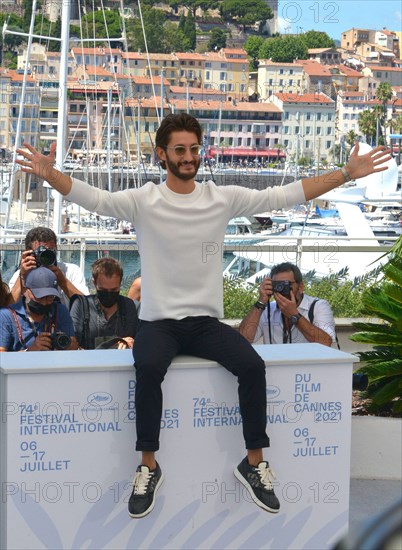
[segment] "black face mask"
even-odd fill
[[[97,290],[97,296],[101,305],[107,308],[109,308],[116,304],[118,300],[120,293],[119,291],[115,291]]]
[[[44,315],[50,313],[52,305],[52,304],[45,305],[38,302],[34,300],[30,300],[27,302],[27,306],[30,312],[37,315]]]

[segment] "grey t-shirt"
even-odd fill
[[[84,306],[81,298],[74,297],[70,311],[79,345],[85,349],[94,349],[101,338],[99,337],[130,337],[134,338],[138,327],[138,316],[135,302],[129,298],[123,296],[119,296],[118,309],[109,319],[106,319],[96,294],[82,297],[88,301],[89,320],[87,341],[84,341],[85,337],[85,332],[84,327],[85,323]]]

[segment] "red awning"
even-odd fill
[[[247,157],[245,156],[254,157],[263,157],[282,158],[286,157],[285,153],[280,149],[269,149],[257,150],[241,148],[220,148],[219,151],[219,156],[237,156]],[[216,148],[210,148],[207,152],[207,156],[214,157],[218,154]]]

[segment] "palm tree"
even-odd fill
[[[365,136],[367,143],[372,144],[375,136],[376,136],[376,130],[377,126],[376,124],[377,120],[373,110],[366,110],[359,113],[358,123],[359,129],[361,133]]]
[[[359,370],[369,376],[369,384],[367,396],[371,398],[370,411],[375,412],[389,411],[396,415],[402,414],[402,277],[402,237],[400,237],[389,253],[389,260],[381,269],[383,277],[379,284],[369,288],[362,297],[363,306],[367,315],[379,319],[379,322],[354,323],[354,327],[360,331],[351,336],[352,341],[373,345],[373,350],[359,353],[360,358],[366,364]]]
[[[387,107],[388,101],[392,98],[394,93],[391,85],[387,82],[381,82],[378,87],[376,93],[376,98],[382,102],[382,115],[380,119],[382,123],[384,130],[383,137],[384,135],[384,143],[386,143],[386,127],[387,111]]]
[[[348,145],[352,147],[354,144],[358,139],[358,134],[352,129],[346,134],[345,139]]]
[[[402,133],[402,115],[397,115],[399,116],[394,119],[391,119],[389,122],[390,130],[391,128],[391,133],[395,132],[396,133]]]

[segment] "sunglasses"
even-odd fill
[[[166,149],[170,149],[173,150],[176,155],[180,157],[184,156],[187,150],[188,149],[189,149],[192,156],[199,156],[203,148],[201,145],[197,144],[198,145],[193,145],[189,147],[184,146],[182,145],[178,145],[170,147],[166,147]]]

